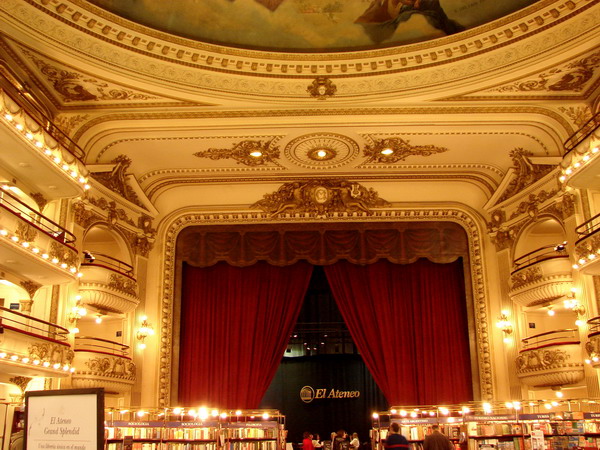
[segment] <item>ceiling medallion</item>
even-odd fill
[[[213,160],[226,159],[234,159],[238,163],[250,166],[257,166],[275,162],[274,159],[279,159],[280,152],[278,147],[270,148],[271,141],[267,142],[247,140],[236,144],[230,149],[222,149],[210,148],[207,150],[194,153],[193,155],[200,158],[208,158]]]
[[[317,148],[310,150],[307,154],[308,158],[314,161],[325,161],[333,159],[338,154],[334,149],[328,148],[322,147],[324,148]]]
[[[345,136],[333,133],[315,133],[297,137],[287,144],[284,151],[286,158],[293,163],[303,168],[316,169],[329,169],[339,167],[345,165],[359,155],[360,151],[358,144],[353,140]]]
[[[329,97],[333,96],[337,90],[337,88],[329,78],[323,77],[317,77],[307,88],[307,92],[313,97],[319,100],[325,100]]]
[[[389,202],[380,198],[372,188],[368,189],[358,183],[344,180],[336,180],[317,179],[304,182],[298,182],[286,183],[275,192],[270,194],[265,194],[263,199],[250,206],[254,209],[260,209],[268,213],[273,217],[282,216],[286,214],[308,213],[317,217],[323,217],[329,214],[338,213],[344,213],[351,214],[356,213],[368,215],[372,215],[372,208],[379,208],[389,206]]]
[[[372,145],[366,145],[364,149],[364,156],[368,158],[366,163],[394,163],[403,161],[410,156],[427,156],[448,151],[446,147],[437,147],[433,145],[420,145],[414,146],[401,138],[375,139]]]

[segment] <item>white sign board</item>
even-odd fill
[[[73,389],[69,390],[30,391],[26,393],[25,438],[25,450],[99,450],[103,449],[104,431],[104,389]]]

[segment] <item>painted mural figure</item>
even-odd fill
[[[448,18],[438,0],[373,0],[367,9],[355,22],[364,26],[367,33],[375,42],[380,42],[392,35],[401,22],[405,22],[414,14],[420,14],[424,16],[431,25],[447,34],[452,34],[463,30],[464,28],[459,24]]]

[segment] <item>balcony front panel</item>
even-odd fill
[[[585,348],[587,352],[590,359],[590,364],[596,369],[600,368],[600,332],[596,331],[588,334],[588,339],[586,343]]]
[[[67,377],[71,372],[74,353],[69,343],[37,335],[28,330],[26,325],[10,325],[2,318],[0,340],[0,373],[4,375],[31,377]]]
[[[72,384],[73,388],[104,388],[107,394],[117,394],[122,395],[130,392],[132,387],[136,380],[136,366],[129,357],[93,351],[76,349],[73,364],[76,370],[72,377]]]
[[[10,151],[4,151],[0,156],[0,165],[29,186],[34,187],[49,200],[60,198],[69,198],[82,195],[88,182],[87,170],[83,164],[47,133],[41,125],[29,115],[15,102],[4,91],[0,90],[0,147]]]
[[[517,376],[523,384],[534,387],[549,387],[576,384],[584,379],[584,362],[581,353],[581,347],[579,342],[572,342],[570,343],[559,343],[522,350],[516,360],[517,372]]]
[[[511,286],[509,295],[514,302],[524,307],[528,307],[551,302],[562,297],[569,295],[573,286],[572,269],[568,256],[547,259],[536,262],[529,265],[512,273],[510,282]]]
[[[563,158],[561,165],[562,169],[560,180],[563,184],[567,185],[572,188],[581,189],[600,189],[600,179],[598,175],[600,171],[600,113],[597,113],[580,131],[579,136],[573,136],[577,139],[572,144],[576,144]]]
[[[82,265],[80,269],[82,274],[79,289],[81,300],[84,304],[91,306],[100,311],[119,313],[126,313],[134,310],[139,303],[138,286],[137,281],[133,278],[106,267],[98,265]]]
[[[592,275],[600,275],[600,228],[577,241],[575,248],[575,252],[579,269],[581,273]]]
[[[63,242],[59,236],[54,236],[37,226],[34,218],[26,217],[11,210],[0,201],[0,266],[11,272],[44,285],[53,284],[60,284],[74,281],[77,276],[79,260],[77,251],[69,245]]]

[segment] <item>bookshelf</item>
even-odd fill
[[[586,412],[563,412],[555,413],[483,415],[466,414],[460,417],[408,418],[380,415],[374,420],[371,432],[372,448],[376,450],[383,450],[389,426],[393,422],[400,424],[400,431],[409,441],[413,450],[420,450],[426,435],[431,433],[432,424],[438,424],[442,433],[449,437],[457,449],[466,450],[566,450],[600,448],[600,413]]]
[[[285,418],[276,411],[258,411],[209,414],[190,411],[174,412],[167,410],[160,412],[120,412],[111,411],[107,412],[105,423],[105,450],[274,450],[282,450],[285,445]]]

